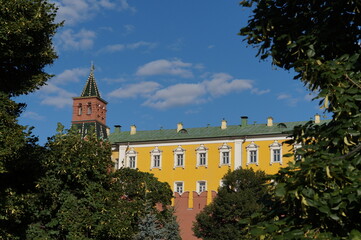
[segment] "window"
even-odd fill
[[[229,164],[229,152],[222,152],[222,164]]]
[[[208,150],[209,149],[205,147],[204,144],[202,144],[196,149],[197,159],[197,167],[202,166],[203,166],[207,167],[208,153],[207,155]]]
[[[280,162],[281,161],[280,154],[280,149],[274,149],[273,152],[273,161],[276,162]]]
[[[197,187],[198,193],[202,193],[202,192],[206,191],[206,181],[198,181],[197,183]]]
[[[87,105],[87,114],[92,114],[92,109],[90,101]]]
[[[199,153],[199,165],[206,165],[206,153]]]
[[[231,155],[230,153],[231,149],[232,148],[225,143],[217,149],[219,149],[220,156],[220,160],[219,165],[226,165],[230,166],[231,164]]]
[[[150,153],[151,153],[151,166],[149,167],[154,168],[161,168],[162,151],[157,148],[159,147],[155,147]]]
[[[182,194],[184,190],[183,183],[184,182],[175,182],[174,187],[174,192],[176,192],[180,194]]]
[[[173,151],[174,153],[174,168],[179,167],[180,167],[184,168],[185,166],[185,149],[184,149],[180,146],[179,146]]]
[[[153,167],[157,167],[156,168],[160,167],[160,155],[154,155],[153,158]]]
[[[257,145],[252,141],[246,148],[247,150],[247,165],[250,164],[254,164],[258,165],[258,150],[259,146]]]
[[[78,108],[78,114],[79,116],[82,115],[82,105],[83,104],[79,103]]]
[[[129,168],[135,169],[136,167],[136,160],[135,156],[130,156],[129,159]]]
[[[176,155],[177,157],[177,159],[176,166],[180,167],[184,165],[184,154],[182,153],[180,153]]]
[[[250,163],[257,163],[257,150],[250,150]]]
[[[133,169],[137,168],[137,152],[133,149],[135,148],[130,148],[130,150],[126,152],[127,166],[128,167]]]
[[[283,164],[282,163],[282,144],[276,140],[269,146],[270,148],[270,164],[277,163]]]

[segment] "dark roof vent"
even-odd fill
[[[179,133],[186,134],[188,133],[186,129],[183,129],[179,130]]]
[[[278,128],[287,128],[287,125],[284,123],[280,123],[276,126],[278,126]]]

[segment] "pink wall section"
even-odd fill
[[[175,193],[174,197],[174,201],[175,215],[177,216],[177,220],[180,226],[180,233],[183,240],[194,240],[199,239],[194,236],[192,231],[193,223],[197,214],[207,205],[207,191],[203,192],[199,194],[193,191],[193,208],[189,208],[189,192],[184,192],[181,196],[179,193]],[[212,191],[212,199],[218,194],[214,191]]]

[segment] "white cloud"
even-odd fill
[[[291,97],[291,95],[287,94],[279,94],[277,97],[278,100],[290,99]]]
[[[155,82],[139,82],[141,83],[132,84],[128,85],[123,88],[119,88],[113,91],[108,94],[109,97],[122,98],[135,98],[139,96],[144,96],[142,97],[148,96],[155,91],[160,88],[160,84],[159,84]]]
[[[146,101],[145,101],[143,105],[159,109],[165,109],[171,107],[186,105],[191,104],[197,104],[205,102],[205,100],[201,98],[206,92],[203,86],[199,84],[177,84],[158,91],[153,95]]]
[[[76,68],[72,69],[68,69],[57,75],[50,81],[57,84],[65,84],[69,82],[78,82],[89,73],[89,69],[85,68]]]
[[[258,95],[262,95],[270,92],[272,90],[269,89],[261,90],[257,88],[253,88],[251,91],[251,93]]]
[[[154,48],[155,48],[156,44],[154,43],[142,41],[137,42],[128,44],[118,44],[108,45],[97,52],[100,53],[110,53],[119,52],[125,50],[134,50],[142,47],[146,47],[147,49],[148,50]]]
[[[136,12],[136,8],[130,5],[129,4],[127,0],[119,0],[120,4],[120,6],[119,10],[124,11],[128,10],[129,11],[134,12],[132,13]]]
[[[157,45],[154,43],[142,41],[140,41],[135,43],[129,44],[127,44],[127,48],[130,49],[136,49],[142,47],[148,47],[150,49],[155,47]]]
[[[251,89],[252,87],[252,81],[248,80],[240,79],[234,79],[231,75],[224,73],[218,73],[213,75],[211,80],[207,80],[203,82],[203,84],[207,89],[208,92],[213,96],[218,96],[225,95],[231,92],[239,92],[247,89]]]
[[[128,11],[133,12],[137,12],[135,8],[129,4],[127,0],[63,0],[55,1],[53,0],[56,4],[58,6],[57,21],[61,21],[65,20],[65,25],[74,25],[92,18],[98,14],[101,11],[105,9],[109,10]]]
[[[200,104],[210,100],[213,98],[228,94],[232,92],[238,92],[252,89],[252,81],[250,80],[236,79],[230,75],[225,73],[218,73],[209,76],[210,80],[205,80],[201,82],[192,84],[188,83],[181,83],[169,86],[161,89],[160,83],[152,82],[142,82],[137,84],[133,84],[114,90],[108,94],[109,97],[124,98],[134,98],[138,97],[147,98],[142,105],[158,109],[163,109],[192,104]],[[146,68],[151,68],[153,74],[157,73],[158,74],[169,71],[167,64],[172,64],[172,62],[163,60],[158,60],[145,65],[140,71],[150,70]],[[178,61],[176,65],[189,67],[191,64]],[[149,66],[153,64],[157,65],[161,61],[162,67],[158,67]]]
[[[110,53],[122,51],[125,49],[125,45],[123,44],[114,44],[112,45],[108,45],[104,48],[99,51],[99,52],[103,52]]]
[[[76,94],[65,90],[66,89],[61,88],[57,86],[51,82],[48,82],[48,84],[40,88],[38,92],[41,99],[42,99],[41,104],[47,105],[54,106],[58,108],[63,108],[66,106],[71,106],[72,104],[72,97],[76,96]]]
[[[68,29],[58,34],[56,40],[55,39],[56,44],[60,49],[69,50],[84,50],[92,48],[94,43],[94,39],[96,38],[96,33],[93,31],[82,29],[78,32],[74,32],[72,29]]]
[[[282,100],[286,101],[286,103],[288,106],[295,107],[300,100],[300,99],[292,97],[290,94],[286,94],[282,93],[284,94],[279,94],[277,97],[278,100]]]
[[[171,60],[159,59],[161,60],[156,60],[148,63],[138,68],[136,75],[141,76],[163,75],[170,75],[177,76],[185,78],[189,78],[194,76],[191,70],[192,64],[183,62],[180,60],[175,60],[169,61]]]
[[[39,113],[28,111],[26,111],[23,115],[23,117],[35,120],[39,120],[40,121],[45,119],[45,117],[38,114]]]

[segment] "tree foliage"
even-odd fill
[[[46,148],[47,152],[41,164],[44,175],[37,181],[36,190],[36,198],[33,204],[32,220],[25,235],[30,239],[131,239],[138,231],[138,224],[146,214],[147,205],[160,221],[167,215],[168,210],[165,206],[170,203],[172,192],[168,184],[159,182],[153,175],[130,169],[121,169],[112,173],[112,163],[110,159],[110,146],[108,142],[97,138],[95,134],[89,134],[84,140],[76,131],[65,132],[60,125],[58,134],[47,143]],[[160,211],[156,210],[156,204],[160,204],[164,207]]]
[[[239,31],[248,44],[258,48],[258,55],[262,59],[271,58],[274,65],[288,70],[292,69],[296,73],[295,78],[301,80],[309,90],[316,94],[315,99],[320,99],[320,106],[327,112],[332,113],[332,120],[323,124],[315,124],[311,122],[294,130],[290,144],[298,143],[304,146],[297,152],[302,156],[302,160],[290,165],[274,176],[276,184],[273,188],[275,199],[272,211],[266,210],[264,221],[253,227],[252,233],[260,238],[277,239],[303,239],[319,238],[334,239],[361,237],[361,211],[361,171],[361,137],[361,63],[360,59],[361,49],[361,4],[361,0],[309,1],[266,0],[245,0],[240,3],[245,7],[252,7],[253,13],[247,25]]]
[[[44,67],[53,63],[53,60],[57,57],[52,46],[52,40],[57,28],[62,24],[54,23],[56,11],[55,6],[46,0],[0,0],[0,91],[13,96],[22,94],[26,94],[35,90],[40,86],[44,85],[46,81],[50,78],[50,75],[44,72]]]
[[[265,173],[261,171],[254,172],[253,169],[238,169],[232,172],[229,171],[223,178],[223,186],[220,187],[217,195],[211,204],[207,205],[196,217],[196,221],[193,228],[195,236],[207,240],[215,240],[242,239],[247,231],[247,223],[246,219],[250,217],[253,213],[261,210],[265,203],[266,197],[266,187],[265,183],[266,179]]]

